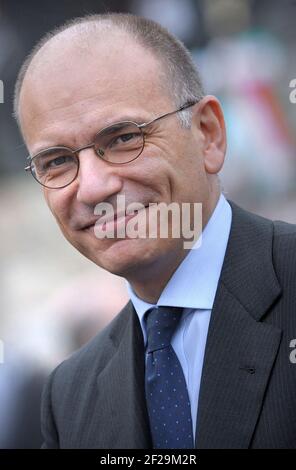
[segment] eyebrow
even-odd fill
[[[110,120],[110,122],[107,121],[105,125],[99,131],[107,127],[111,127],[112,125],[116,125],[117,123],[124,122],[128,121],[138,123],[136,124],[141,124],[147,121],[148,117],[145,121],[145,118],[142,117],[144,116],[136,115],[137,116],[133,115],[134,116],[128,115],[125,115],[121,116],[115,120],[115,119]]]
[[[108,127],[112,127],[112,126],[122,122],[134,122],[138,124],[142,124],[146,122],[148,122],[148,118],[146,119],[139,115],[134,115],[132,116],[127,114],[125,115],[119,116],[118,118],[110,120],[110,121],[107,120],[104,126],[99,128],[98,129],[93,135],[91,139],[90,140],[94,139],[97,134],[102,130]],[[28,156],[28,158],[31,158],[39,153],[51,148],[58,147],[63,147],[71,149],[71,146],[64,144],[59,143],[55,143],[47,146],[43,146],[34,151],[33,153]]]

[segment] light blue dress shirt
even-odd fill
[[[156,305],[150,304],[140,299],[134,292],[132,288],[128,283],[128,289],[130,297],[139,318],[146,347],[147,341],[146,326],[144,320],[144,316],[147,310],[156,306],[168,306],[184,308],[181,320],[173,336],[171,343],[177,355],[182,367],[188,390],[190,402],[194,436],[196,432],[196,426],[200,385],[206,341],[212,308],[223,263],[231,226],[232,214],[231,208],[225,197],[221,194],[215,209],[202,234],[202,242],[200,247],[191,250],[173,274],[160,296]]]

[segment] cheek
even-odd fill
[[[173,185],[178,193],[174,196],[177,200],[190,201],[194,202],[202,200],[206,192],[207,182],[207,176],[201,159],[196,152],[194,155],[182,155],[180,163],[175,170],[175,185]]]
[[[120,174],[124,182],[123,189],[129,200],[129,195],[136,202],[135,196],[138,196],[139,202],[144,198],[148,200],[157,201],[166,198],[169,188],[169,180],[173,172],[173,168],[164,156],[160,152],[160,150],[153,149],[153,153],[151,150],[146,152],[131,166],[125,168],[125,173]]]
[[[197,153],[193,155],[192,155],[184,160],[184,164],[183,168],[184,176],[190,184],[190,181],[200,181],[204,179],[205,175],[205,169],[201,159]]]

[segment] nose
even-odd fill
[[[123,183],[122,179],[118,174],[118,167],[107,163],[97,156],[93,148],[90,148],[80,151],[79,156],[80,166],[77,178],[78,188],[76,197],[78,201],[93,207],[97,204],[106,200],[111,196],[121,191]]]

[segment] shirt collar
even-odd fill
[[[232,211],[230,205],[222,194],[221,194],[215,209],[202,233],[202,244],[196,249],[192,248],[172,276],[158,299],[157,306],[170,306],[194,309],[212,309],[219,279],[224,259],[230,231],[232,216]],[[128,282],[128,291],[132,302],[142,325],[144,316],[147,310],[156,306],[140,299],[135,293]],[[200,241],[196,241],[197,245]]]

